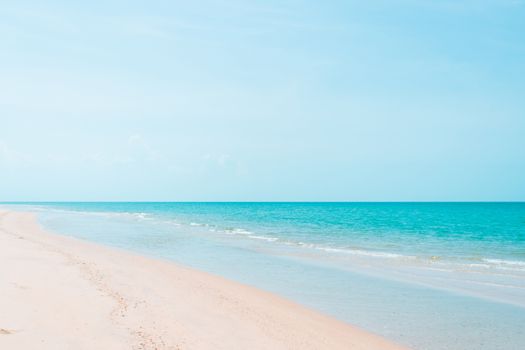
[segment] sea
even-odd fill
[[[269,291],[412,348],[426,350],[448,349],[468,350],[525,349],[525,203],[516,202],[502,203],[428,203],[347,203],[249,202],[233,203],[221,202],[199,203],[139,202],[61,203],[3,203],[10,208],[35,212],[44,227],[55,232],[186,265]]]

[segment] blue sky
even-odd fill
[[[0,200],[493,200],[525,200],[525,2],[517,0],[439,1],[392,0],[388,1],[188,1],[21,1],[4,2],[0,8]]]

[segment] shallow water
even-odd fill
[[[66,234],[140,252],[147,255],[169,259],[275,292],[334,316],[418,349],[521,349],[525,341],[522,329],[525,324],[525,203],[47,203],[27,204],[23,208],[38,212],[41,223],[47,228]]]

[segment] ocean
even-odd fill
[[[525,342],[525,209],[525,203],[30,203],[14,204],[9,207],[37,212],[41,225],[55,232],[137,252],[148,256],[170,260],[273,292],[320,311],[416,349],[522,349]]]

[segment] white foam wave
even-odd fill
[[[136,218],[140,220],[152,220],[152,219],[150,215],[146,213],[141,212],[139,213],[132,213],[131,215]]]
[[[273,242],[279,240],[278,238],[274,237],[263,236],[257,235],[250,235],[249,237],[253,239],[265,240],[266,241]]]
[[[251,235],[254,234],[250,231],[243,229],[234,229],[233,232],[237,234],[246,235]]]
[[[372,257],[385,258],[396,258],[394,259],[404,258],[411,259],[416,257],[397,254],[395,253],[383,252],[370,251],[355,249],[333,248],[327,247],[314,247],[317,249],[326,251],[331,252],[338,252],[348,254],[364,256]]]
[[[221,231],[225,234],[232,235],[252,235],[253,233],[253,232],[243,229],[239,228],[236,228],[232,229],[228,229]]]
[[[508,260],[498,259],[490,259],[486,258],[488,259],[481,259],[485,262],[496,265],[507,266],[514,266],[525,267],[525,261]]]
[[[491,266],[487,264],[473,263],[469,263],[471,264],[466,264],[466,266],[474,268],[484,268],[486,269],[491,267]]]
[[[329,247],[312,243],[302,242],[283,242],[284,244],[291,245],[297,245],[306,248],[319,250],[327,252],[335,253],[339,253],[353,255],[361,256],[382,258],[397,259],[414,259],[417,257],[387,252],[371,251],[367,250],[333,247]]]
[[[208,225],[209,224],[202,223],[190,222],[189,225],[192,226],[207,227]]]

